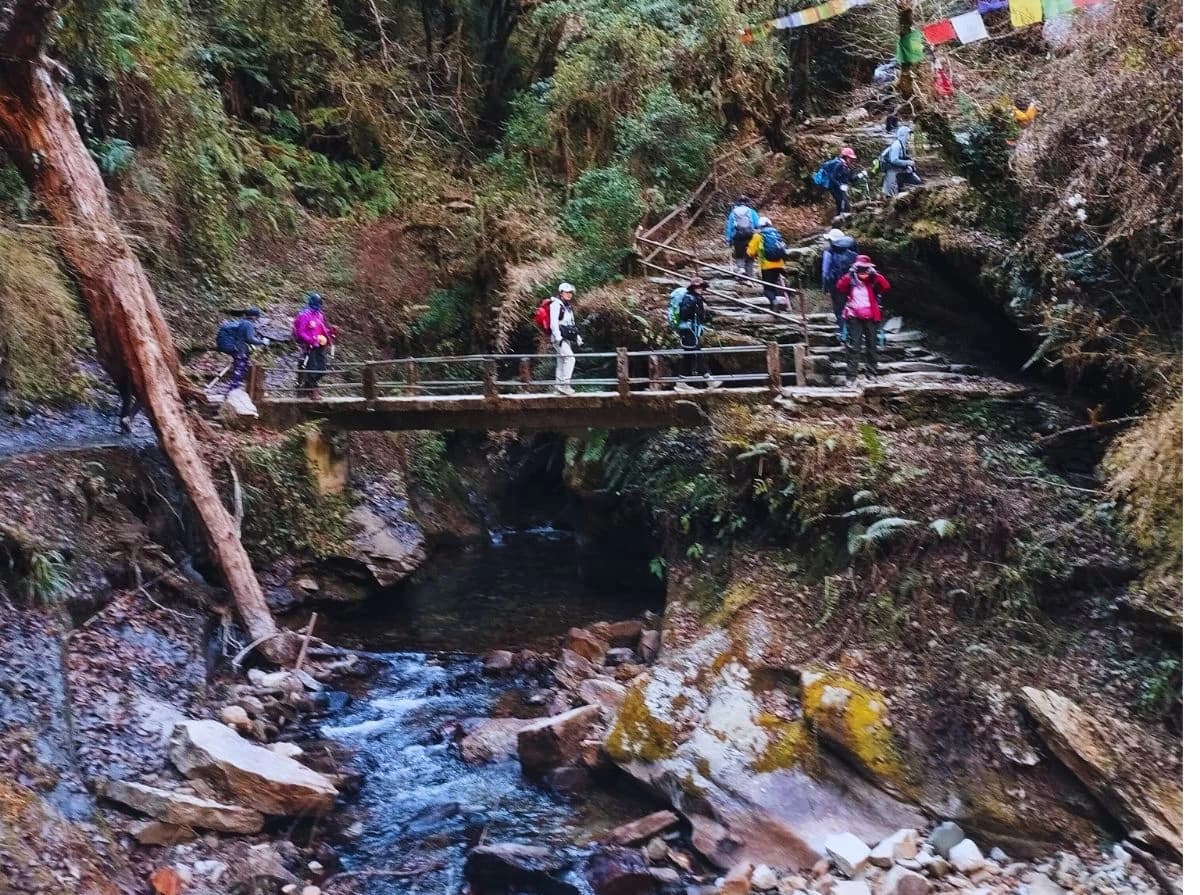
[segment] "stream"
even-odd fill
[[[369,653],[384,667],[341,708],[325,719],[320,731],[325,738],[354,751],[365,783],[347,815],[353,831],[340,855],[344,871],[364,873],[347,891],[378,893],[458,893],[462,887],[465,853],[478,842],[538,843],[573,848],[657,807],[619,779],[603,780],[579,795],[555,792],[524,777],[516,760],[470,767],[459,758],[454,736],[461,721],[490,716],[536,717],[546,713],[538,681],[519,675],[484,677],[479,654],[496,648],[554,650],[571,626],[631,617],[662,609],[663,587],[648,571],[649,557],[634,549],[613,552],[609,543],[579,542],[572,531],[543,527],[494,533],[489,544],[436,554],[408,583],[383,591],[362,607],[325,617],[323,637]]]

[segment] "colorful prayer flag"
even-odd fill
[[[799,27],[803,25],[802,15],[798,12],[794,12],[786,17],[786,28],[792,28]]]
[[[743,28],[739,33],[739,41],[743,44],[748,44],[752,43],[754,38],[752,30],[749,28]]]
[[[1044,17],[1047,19],[1058,17],[1070,14],[1075,8],[1073,0],[1043,0],[1043,7]]]
[[[897,42],[896,57],[901,64],[915,64],[921,62],[924,58],[924,50],[921,31],[912,30]]]
[[[1076,8],[1082,8],[1099,5],[1104,1],[1102,0],[1074,0],[1074,4]]]
[[[973,11],[956,16],[950,19],[956,37],[964,44],[987,39],[988,33],[979,11]],[[1047,4],[1053,0],[1046,0]]]
[[[818,12],[816,7],[811,7],[800,11],[803,25],[809,25],[816,24],[820,19]]]
[[[1043,20],[1042,0],[1010,0],[1009,6],[1011,21],[1014,28],[1020,28],[1035,24]]]
[[[941,21],[924,26],[922,30],[925,39],[931,46],[935,46],[953,39],[956,37],[954,27],[949,19]]]
[[[978,11],[982,14],[1003,10],[1008,8],[1009,4],[1008,0],[978,0]]]

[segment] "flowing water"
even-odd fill
[[[578,545],[572,533],[548,528],[500,533],[488,545],[434,557],[411,583],[384,592],[364,608],[322,622],[324,638],[369,651],[385,665],[363,693],[324,721],[322,736],[355,750],[365,783],[350,813],[361,825],[361,833],[341,854],[347,871],[370,871],[337,891],[458,893],[466,851],[478,841],[537,843],[572,848],[654,807],[618,781],[603,781],[580,795],[558,794],[523,777],[517,761],[469,767],[458,756],[453,734],[459,721],[487,716],[537,713],[527,700],[538,689],[536,680],[483,677],[478,653],[497,648],[552,649],[572,625],[637,616],[662,607],[662,586],[648,574],[648,557],[631,548],[613,555],[606,545]]]

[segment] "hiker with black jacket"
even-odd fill
[[[706,330],[704,324],[706,320],[705,295],[709,284],[701,278],[694,278],[689,284],[678,304],[677,319],[677,334],[681,348],[685,351],[685,374],[676,385],[676,391],[687,391],[693,389],[685,380],[702,375],[707,388],[717,388],[721,384],[712,378],[708,367],[707,356],[701,353],[702,340]]]

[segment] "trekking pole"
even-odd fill
[[[224,367],[208,384],[204,390],[207,391],[215,386],[232,368],[232,362]]]

